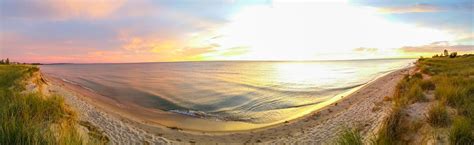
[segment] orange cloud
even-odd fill
[[[3,17],[18,18],[37,19],[58,20],[81,19],[99,19],[108,17],[112,15],[118,11],[124,4],[126,0],[46,0],[42,1],[32,0],[27,1],[8,1],[0,7],[3,9],[1,15]]]
[[[74,17],[87,18],[91,18],[93,19],[106,17],[113,13],[124,4],[125,0],[51,0],[47,1],[51,8],[57,12],[60,17],[61,18],[65,18],[63,19]]]
[[[201,60],[205,58],[207,54],[215,52],[219,45],[213,44],[200,44],[194,45],[187,41],[182,40],[175,38],[160,38],[152,36],[132,36],[122,31],[119,36],[119,40],[123,42],[121,51],[124,53],[133,54],[136,56],[143,56],[143,61],[182,61]]]
[[[387,14],[396,13],[418,13],[431,12],[435,12],[440,11],[442,10],[438,7],[432,5],[426,4],[415,4],[417,5],[406,6],[392,7],[388,7],[379,9],[379,12],[382,13],[389,13]]]

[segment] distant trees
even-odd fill
[[[453,52],[448,56],[451,58],[455,58],[457,56],[457,52]]]
[[[458,52],[455,52],[449,53],[448,50],[445,49],[441,55],[435,54],[437,55],[432,56],[432,58],[443,57],[445,57],[454,58],[458,56],[457,53]]]
[[[2,59],[0,60],[0,64],[10,64],[10,61],[8,57],[6,60]]]

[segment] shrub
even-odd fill
[[[451,58],[455,58],[457,56],[457,52],[453,52],[448,56]]]
[[[428,112],[427,120],[432,126],[437,127],[444,127],[448,125],[449,125],[450,119],[449,121],[449,116],[445,106],[443,104],[439,103],[439,104],[431,106],[430,110]]]

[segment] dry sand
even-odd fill
[[[63,95],[67,103],[73,107],[79,112],[81,120],[89,122],[93,125],[103,130],[110,139],[112,144],[181,144],[196,143],[200,144],[221,143],[233,143],[240,144],[244,143],[287,144],[330,144],[333,140],[341,131],[344,127],[357,128],[361,130],[365,139],[368,140],[377,130],[383,120],[390,110],[390,101],[384,101],[384,97],[392,95],[395,87],[399,80],[406,74],[414,68],[407,68],[395,71],[377,79],[359,89],[346,97],[341,96],[340,100],[303,117],[280,124],[264,128],[246,131],[232,132],[206,132],[188,131],[177,128],[171,128],[149,123],[129,116],[124,115],[119,111],[107,107],[108,105],[95,100],[94,93],[89,92],[71,84],[62,81],[49,76],[43,76],[47,81],[47,92],[55,93]]]

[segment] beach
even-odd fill
[[[371,134],[375,133],[390,109],[390,101],[384,101],[384,97],[391,96],[398,81],[413,68],[405,68],[387,74],[359,88],[347,95],[343,95],[339,98],[328,101],[329,105],[319,109],[302,117],[266,127],[256,129],[241,131],[213,132],[186,130],[171,126],[164,126],[151,122],[145,121],[135,117],[127,115],[111,107],[110,100],[97,100],[97,98],[105,98],[99,96],[91,91],[44,74],[42,75],[47,81],[47,92],[57,93],[64,96],[67,103],[77,110],[80,114],[81,120],[89,122],[102,130],[109,138],[112,144],[149,143],[165,144],[170,143],[267,143],[314,143],[318,144],[323,143],[330,143],[341,131],[344,127],[357,128],[362,131],[363,137],[367,140]]]

